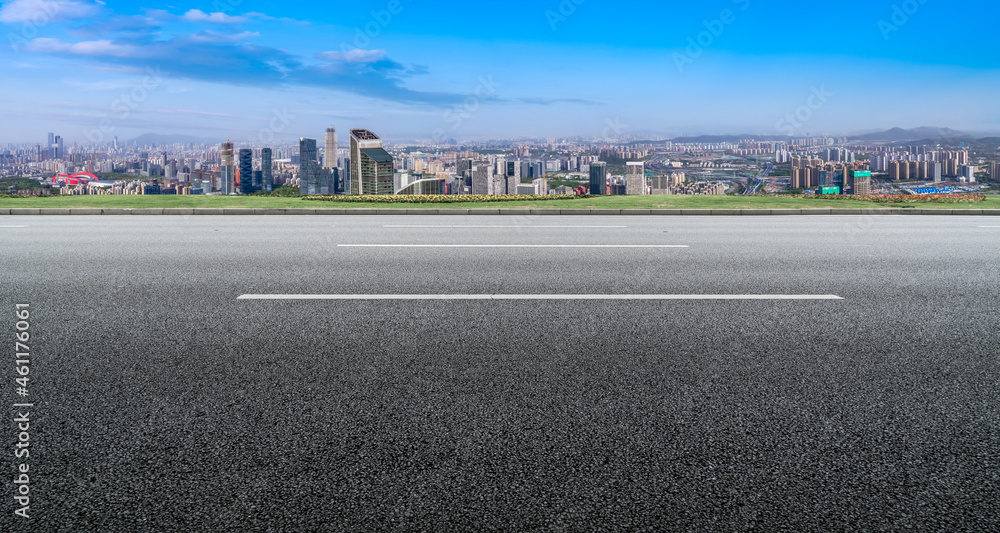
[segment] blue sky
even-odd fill
[[[976,132],[1000,131],[1000,49],[993,29],[1000,9],[995,2],[973,1],[957,4],[939,0],[808,2],[741,0],[674,3],[592,0],[478,2],[398,0],[371,2],[274,2],[250,0],[177,1],[168,3],[77,0],[11,0],[0,6],[0,28],[5,36],[0,58],[3,125],[0,141],[35,140],[51,130],[77,142],[130,138],[145,132],[186,134],[251,142],[321,136],[327,125],[369,128],[392,140],[726,133],[796,134],[849,133],[895,127],[940,126]]]

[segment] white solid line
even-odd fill
[[[246,294],[238,297],[238,300],[843,300],[844,298],[834,295],[738,295],[680,294]]]
[[[505,245],[484,245],[462,244],[339,244],[338,247],[358,247],[381,248],[642,248],[646,249],[651,248],[687,248],[690,246],[684,245],[531,245],[527,244]]]
[[[26,228],[29,226],[25,225],[0,225],[0,228]]]
[[[586,229],[619,229],[626,228],[629,226],[606,226],[566,225],[562,226],[558,225],[536,226],[500,225],[383,225],[383,228],[468,228],[472,229],[489,228],[514,229],[573,229],[577,228]]]
[[[980,228],[1000,228],[1000,226],[980,226]]]

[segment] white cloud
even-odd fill
[[[98,14],[105,2],[92,2],[76,0],[14,0],[3,4],[0,8],[0,22],[14,23],[19,22],[29,22],[40,25],[52,22],[73,20],[92,17]]]
[[[54,53],[68,53],[78,55],[94,56],[139,57],[139,49],[135,47],[115,44],[109,40],[89,41],[84,41],[76,43],[68,43],[56,38],[37,38],[28,43],[26,49],[33,52]]]
[[[210,22],[224,24],[236,24],[246,22],[248,18],[241,16],[231,16],[221,12],[207,13],[197,9],[191,9],[184,14],[182,18],[188,21],[195,22]]]
[[[386,58],[387,54],[385,50],[374,50],[355,49],[344,52],[331,51],[319,52],[317,55],[318,58],[329,61],[345,62],[350,63],[371,63],[380,61]]]

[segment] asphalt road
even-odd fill
[[[31,303],[31,378],[28,398],[15,396],[12,364],[2,365],[5,402],[31,400],[30,521],[14,516],[16,424],[4,424],[6,480],[1,531],[62,531],[1000,531],[1000,264],[1000,227],[995,218],[959,217],[130,217],[0,217],[0,331],[14,335],[14,304]],[[662,301],[608,300],[238,301],[243,294],[711,294],[838,295],[844,300]],[[684,245],[688,248],[347,247],[343,244]],[[389,227],[385,226],[511,226],[515,227]]]

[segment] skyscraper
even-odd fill
[[[645,195],[647,188],[644,167],[644,163],[640,162],[628,162],[626,176],[626,195]]]
[[[263,148],[261,151],[262,187],[264,190],[271,191],[273,186],[272,159],[272,148]]]
[[[228,195],[233,193],[232,185],[233,181],[233,177],[230,173],[230,167],[224,166],[220,166],[220,192],[224,195]]]
[[[250,149],[239,149],[239,174],[240,192],[243,194],[252,194],[255,190],[253,182],[253,151]]]
[[[48,132],[48,140],[46,144],[46,149],[44,154],[46,160],[50,159],[54,159],[55,136],[53,132]]]
[[[300,138],[300,192],[304,195],[327,195],[334,194],[333,185],[333,173],[326,169],[322,168],[318,160],[316,139]]]
[[[382,142],[374,133],[363,129],[352,129],[350,140],[350,181],[351,195],[388,195],[394,193],[394,169],[392,156],[384,150]]]
[[[479,161],[472,162],[471,191],[472,194],[481,195],[493,194],[492,178],[491,173],[491,168],[488,163]]]
[[[227,140],[221,147],[221,167],[226,171],[222,174],[224,183],[221,188],[224,194],[233,194],[235,191],[235,174],[234,147],[233,143]]]
[[[326,130],[324,163],[323,168],[328,169],[334,169],[338,168],[338,153],[337,136],[335,126],[332,126]]]
[[[590,165],[589,195],[605,195],[607,192],[607,162],[595,162]]]

